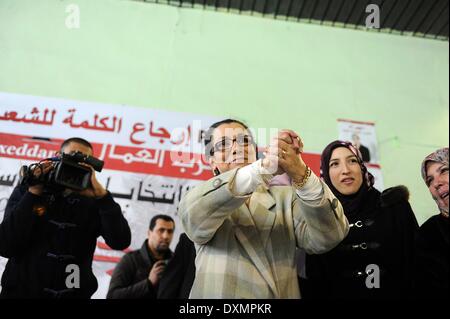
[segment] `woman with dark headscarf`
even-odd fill
[[[403,186],[388,189],[381,193],[373,187],[375,179],[368,171],[355,147],[350,142],[334,141],[328,145],[322,153],[321,164],[321,176],[342,204],[350,226],[350,231],[346,238],[336,247],[327,253],[319,255],[306,255],[306,275],[308,279],[303,285],[304,298],[397,298],[407,297],[411,286],[410,268],[413,258],[414,235],[418,228],[417,221],[408,201],[408,190]]]
[[[422,163],[421,172],[424,180],[428,188],[440,211],[440,214],[432,216],[421,226],[416,239],[415,267],[414,278],[414,285],[418,294],[424,297],[439,297],[444,298],[448,297],[449,287],[450,232],[449,223],[449,148],[447,147],[438,150],[426,157]]]

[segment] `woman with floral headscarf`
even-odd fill
[[[450,247],[449,208],[449,148],[447,147],[438,150],[426,157],[422,163],[421,172],[424,180],[428,188],[440,211],[440,214],[432,216],[420,227],[416,240],[415,266],[414,279],[414,285],[420,295],[426,297],[448,297],[449,289],[449,268]]]
[[[410,287],[410,265],[412,265],[414,237],[418,227],[417,221],[408,201],[408,190],[403,186],[391,188],[381,193],[373,187],[374,179],[365,166],[357,149],[350,142],[334,141],[328,145],[322,153],[321,164],[321,176],[342,204],[350,226],[349,234],[339,245],[327,253],[319,255],[306,255],[306,281],[301,282],[305,298],[375,298],[406,297]]]

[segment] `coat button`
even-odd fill
[[[218,188],[222,183],[222,180],[219,178],[218,178],[214,180],[212,185],[213,185],[214,188]]]
[[[336,209],[338,206],[339,201],[338,200],[337,198],[334,198],[332,202],[332,209]]]

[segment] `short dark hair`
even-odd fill
[[[159,215],[155,215],[151,220],[149,226],[149,230],[153,231],[154,228],[158,219],[161,219],[167,222],[172,222],[174,225],[174,229],[175,227],[175,223],[172,217],[171,217],[167,215],[161,214],[157,214]]]
[[[67,139],[61,144],[60,151],[62,152],[64,148],[70,144],[71,143],[77,143],[90,148],[92,151],[93,149],[92,144],[87,141],[87,140],[77,137],[74,137]]]
[[[235,119],[227,119],[220,121],[213,124],[209,127],[204,136],[205,152],[206,159],[207,159],[213,155],[214,149],[213,145],[211,145],[212,141],[212,136],[215,129],[221,125],[226,124],[236,123],[240,125],[249,132],[249,134],[254,141],[253,136],[247,125],[240,121]]]

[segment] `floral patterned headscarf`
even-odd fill
[[[448,168],[449,164],[449,149],[450,148],[446,147],[437,150],[426,157],[423,161],[421,167],[421,171],[422,177],[426,184],[426,180],[427,176],[426,174],[427,164],[430,162],[436,162],[441,163],[447,166]],[[439,207],[438,201],[439,200],[435,200],[438,205],[440,211],[443,216],[448,217],[449,215],[449,207]]]

